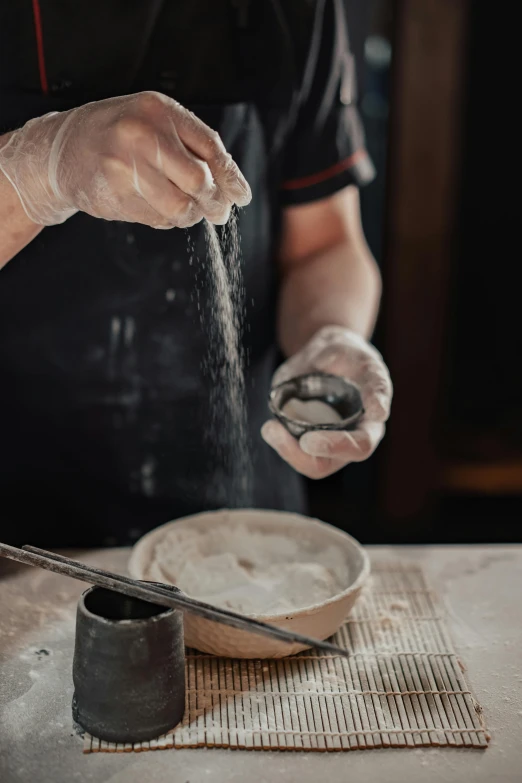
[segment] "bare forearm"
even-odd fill
[[[17,194],[10,182],[0,169],[0,269],[39,234],[42,228],[31,221],[24,210]],[[0,141],[0,149],[7,141],[9,136],[1,136]]]
[[[279,339],[282,350],[288,357],[297,351],[322,327],[328,325],[339,325],[350,329],[368,338],[372,333],[377,315],[381,291],[381,280],[379,271],[374,259],[363,238],[354,241],[345,240],[311,257],[307,261],[286,270],[282,281],[279,306]]]

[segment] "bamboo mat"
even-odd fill
[[[127,752],[173,748],[218,747],[263,750],[342,751],[387,747],[443,746],[485,748],[489,741],[480,706],[470,692],[463,673],[464,668],[454,650],[438,601],[426,584],[420,568],[375,564],[370,584],[334,640],[351,651],[349,659],[311,650],[282,660],[230,660],[187,651],[187,700],[184,721],[170,733],[154,741],[124,745],[104,742],[85,735],[84,752]]]

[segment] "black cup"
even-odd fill
[[[110,590],[94,587],[83,593],[77,608],[75,647],[73,665],[73,678],[75,690],[73,700],[73,719],[84,729],[97,738],[112,742],[135,742],[151,740],[175,727],[182,720],[185,704],[185,656],[182,612],[126,596]],[[178,588],[162,585],[176,592]]]

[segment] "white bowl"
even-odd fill
[[[167,533],[172,546],[172,534],[189,528],[203,533],[217,526],[230,530],[230,545],[228,551],[234,552],[234,532],[244,525],[252,532],[281,535],[298,542],[300,547],[308,553],[308,561],[320,563],[335,551],[337,559],[336,577],[341,586],[339,592],[324,602],[283,613],[268,615],[250,614],[251,617],[322,640],[332,636],[341,626],[355,603],[370,572],[369,558],[358,542],[346,533],[326,523],[300,515],[268,510],[239,509],[207,512],[183,518],[166,524],[150,532],[137,542],[133,549],[129,563],[130,574],[137,579],[165,582],[165,577],[153,562],[154,552]],[[302,651],[306,647],[298,643],[290,644],[226,626],[185,612],[185,640],[187,645],[206,653],[235,658],[279,658]]]

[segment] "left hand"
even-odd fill
[[[304,347],[279,367],[271,382],[276,385],[296,376],[316,371],[320,371],[338,375],[357,385],[361,392],[365,413],[354,431],[315,431],[306,433],[297,441],[277,419],[268,421],[262,426],[261,434],[265,441],[277,451],[280,456],[299,472],[312,479],[321,479],[337,471],[349,463],[363,461],[371,455],[383,437],[392,399],[392,385],[388,370],[378,351],[359,335],[350,330],[335,326],[321,328]]]

